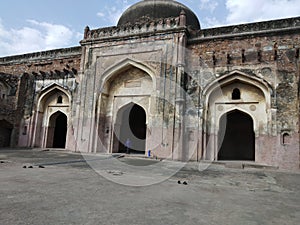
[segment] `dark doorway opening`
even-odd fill
[[[130,104],[119,111],[117,117],[117,122],[119,125],[119,131],[115,132],[115,140],[117,140],[118,144],[117,148],[119,153],[143,154],[145,154],[146,134],[146,114],[143,108],[136,104]]]
[[[255,137],[252,118],[247,114],[237,110],[225,114],[221,118],[220,123],[218,140],[219,140],[218,146],[219,148],[218,156],[218,160],[238,160],[255,161]]]
[[[0,147],[10,147],[11,137],[13,127],[14,126],[5,120],[0,120]]]
[[[66,146],[67,123],[67,116],[64,114],[60,112],[57,112],[50,117],[50,121],[48,131],[48,142],[47,147],[60,148],[65,148]]]

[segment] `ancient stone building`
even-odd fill
[[[84,38],[78,47],[0,58],[0,146],[22,147],[65,148],[69,150],[93,153],[112,153],[125,152],[127,146],[131,153],[141,153],[147,155],[151,150],[151,156],[176,160],[207,160],[211,161],[228,160],[251,161],[255,163],[276,166],[285,169],[299,169],[299,77],[300,17],[208,29],[201,29],[199,20],[189,8],[175,1],[145,0],[134,5],[124,12],[116,26],[91,30],[87,26],[84,31]]]

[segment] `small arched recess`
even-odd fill
[[[222,118],[223,115],[232,112],[237,111],[252,118],[253,124],[253,130],[255,137],[255,141],[254,145],[256,146],[256,141],[259,136],[262,135],[268,134],[269,130],[268,125],[271,119],[270,111],[271,103],[271,93],[272,91],[269,84],[265,81],[257,77],[248,75],[239,71],[235,71],[217,79],[206,87],[203,92],[203,96],[205,101],[204,106],[204,112],[203,116],[204,118],[202,126],[203,126],[203,144],[202,148],[204,149],[202,158],[209,160],[218,160],[219,135]]]
[[[64,147],[67,147],[68,143],[68,138],[69,116],[71,108],[70,101],[71,103],[71,95],[68,90],[56,84],[52,84],[42,90],[38,97],[37,102],[37,106],[35,114],[35,125],[33,133],[33,146],[38,147],[54,147],[52,141],[54,133],[52,131],[51,128],[55,128],[55,121],[53,115],[59,114],[61,115],[65,115],[64,120],[66,119],[67,128],[66,135],[66,139]],[[51,131],[53,134],[51,137]],[[63,146],[62,144],[59,146]]]

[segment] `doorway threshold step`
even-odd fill
[[[213,163],[217,164],[222,165],[227,168],[240,169],[265,169],[276,170],[279,168],[275,166],[265,165],[267,164],[262,164],[251,161],[217,161]]]

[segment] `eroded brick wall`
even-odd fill
[[[73,77],[77,75],[80,69],[81,53],[81,47],[73,47],[75,48],[60,49],[36,53],[0,58],[0,81],[9,84],[12,93],[0,101],[0,120],[6,121],[12,124],[13,128],[11,138],[10,146],[17,146],[19,135],[22,135],[23,130],[27,128],[22,128],[22,121],[32,116],[32,112],[35,106],[35,81],[40,80],[46,80],[67,79],[67,77]]]
[[[286,30],[282,27],[273,31],[277,27],[267,27],[266,24],[265,29],[269,28],[269,30],[261,31],[251,31],[239,26],[235,33],[235,28],[231,27],[231,32],[220,35],[221,29],[216,28],[202,32],[202,36],[190,39],[188,47],[187,67],[190,83],[194,82],[200,84],[200,90],[189,86],[189,92],[194,99],[194,105],[202,107],[201,103],[198,99],[199,94],[203,100],[207,96],[201,96],[200,92],[216,79],[219,79],[234,71],[239,71],[267,82],[270,87],[271,105],[267,110],[271,110],[273,115],[269,119],[269,133],[260,137],[260,145],[270,149],[269,153],[264,158],[264,163],[276,165],[282,168],[294,169],[299,167],[299,75],[300,71],[299,66],[300,30],[294,29]],[[288,134],[289,138],[288,143],[283,143],[283,136]],[[289,26],[295,25],[297,23],[290,23]]]

